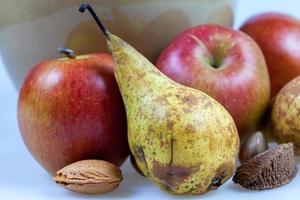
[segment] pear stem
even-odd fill
[[[67,48],[63,47],[59,47],[58,49],[59,53],[65,55],[69,58],[71,59],[75,59],[76,57],[76,55],[72,49]]]
[[[89,3],[85,3],[80,6],[79,10],[81,13],[85,12],[86,9],[88,9],[88,10],[91,14],[98,25],[102,33],[105,35],[106,39],[109,39],[109,32],[101,21],[98,17]]]

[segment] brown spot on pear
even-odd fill
[[[171,191],[175,189],[182,183],[192,174],[200,168],[201,164],[199,164],[190,167],[170,165],[164,165],[156,161],[154,161],[153,166],[153,175],[159,179],[161,183],[160,184],[168,190]]]

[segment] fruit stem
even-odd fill
[[[65,55],[69,58],[71,59],[75,59],[76,57],[76,55],[72,49],[67,48],[63,47],[59,47],[58,50],[60,54],[64,54]]]
[[[102,33],[105,35],[106,39],[109,39],[109,32],[101,21],[98,17],[89,3],[85,3],[80,6],[79,10],[81,13],[85,12],[86,9],[88,9],[88,10],[91,14],[98,25]]]

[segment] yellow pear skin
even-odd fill
[[[133,48],[116,36],[109,34],[108,45],[113,54],[115,62],[115,74],[125,104],[128,124],[128,137],[130,148],[140,169],[142,170],[143,174],[156,184],[163,189],[175,194],[200,194],[216,188],[221,185],[232,176],[235,169],[235,162],[239,147],[239,139],[236,127],[230,115],[222,106],[209,96],[199,91],[178,84],[168,78],[159,71],[145,58]]]
[[[162,189],[174,194],[201,194],[217,188],[232,176],[235,169],[236,158],[239,150],[239,138],[237,129],[231,116],[219,103],[209,96],[197,90],[183,86],[173,81],[164,75],[142,55],[128,44],[116,36],[104,30],[109,48],[113,55],[115,63],[115,75],[125,104],[128,124],[128,139],[131,151],[139,167],[145,176]]]

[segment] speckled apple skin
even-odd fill
[[[270,94],[270,82],[266,64],[261,51],[254,41],[246,35],[230,28],[216,25],[202,25],[189,29],[177,36],[163,51],[155,65],[166,75],[177,82],[190,87],[201,90],[214,98],[224,106],[232,116],[238,129],[239,133],[242,137],[256,127],[268,105]]]
[[[111,55],[107,54],[92,54],[76,59],[60,59],[41,62],[32,69],[27,76],[22,86],[19,97],[18,104],[18,121],[21,134],[26,145],[36,160],[49,172],[53,174],[58,170],[67,165],[76,161],[86,159],[99,159],[108,161],[120,166],[125,160],[129,154],[129,150],[127,138],[127,127],[125,110],[121,96],[114,76],[113,67],[113,61]]]
[[[300,76],[298,76],[283,87],[278,94],[275,101],[272,112],[272,132],[275,137],[279,143],[285,143],[290,142],[294,143],[294,147],[296,155],[300,155]]]

